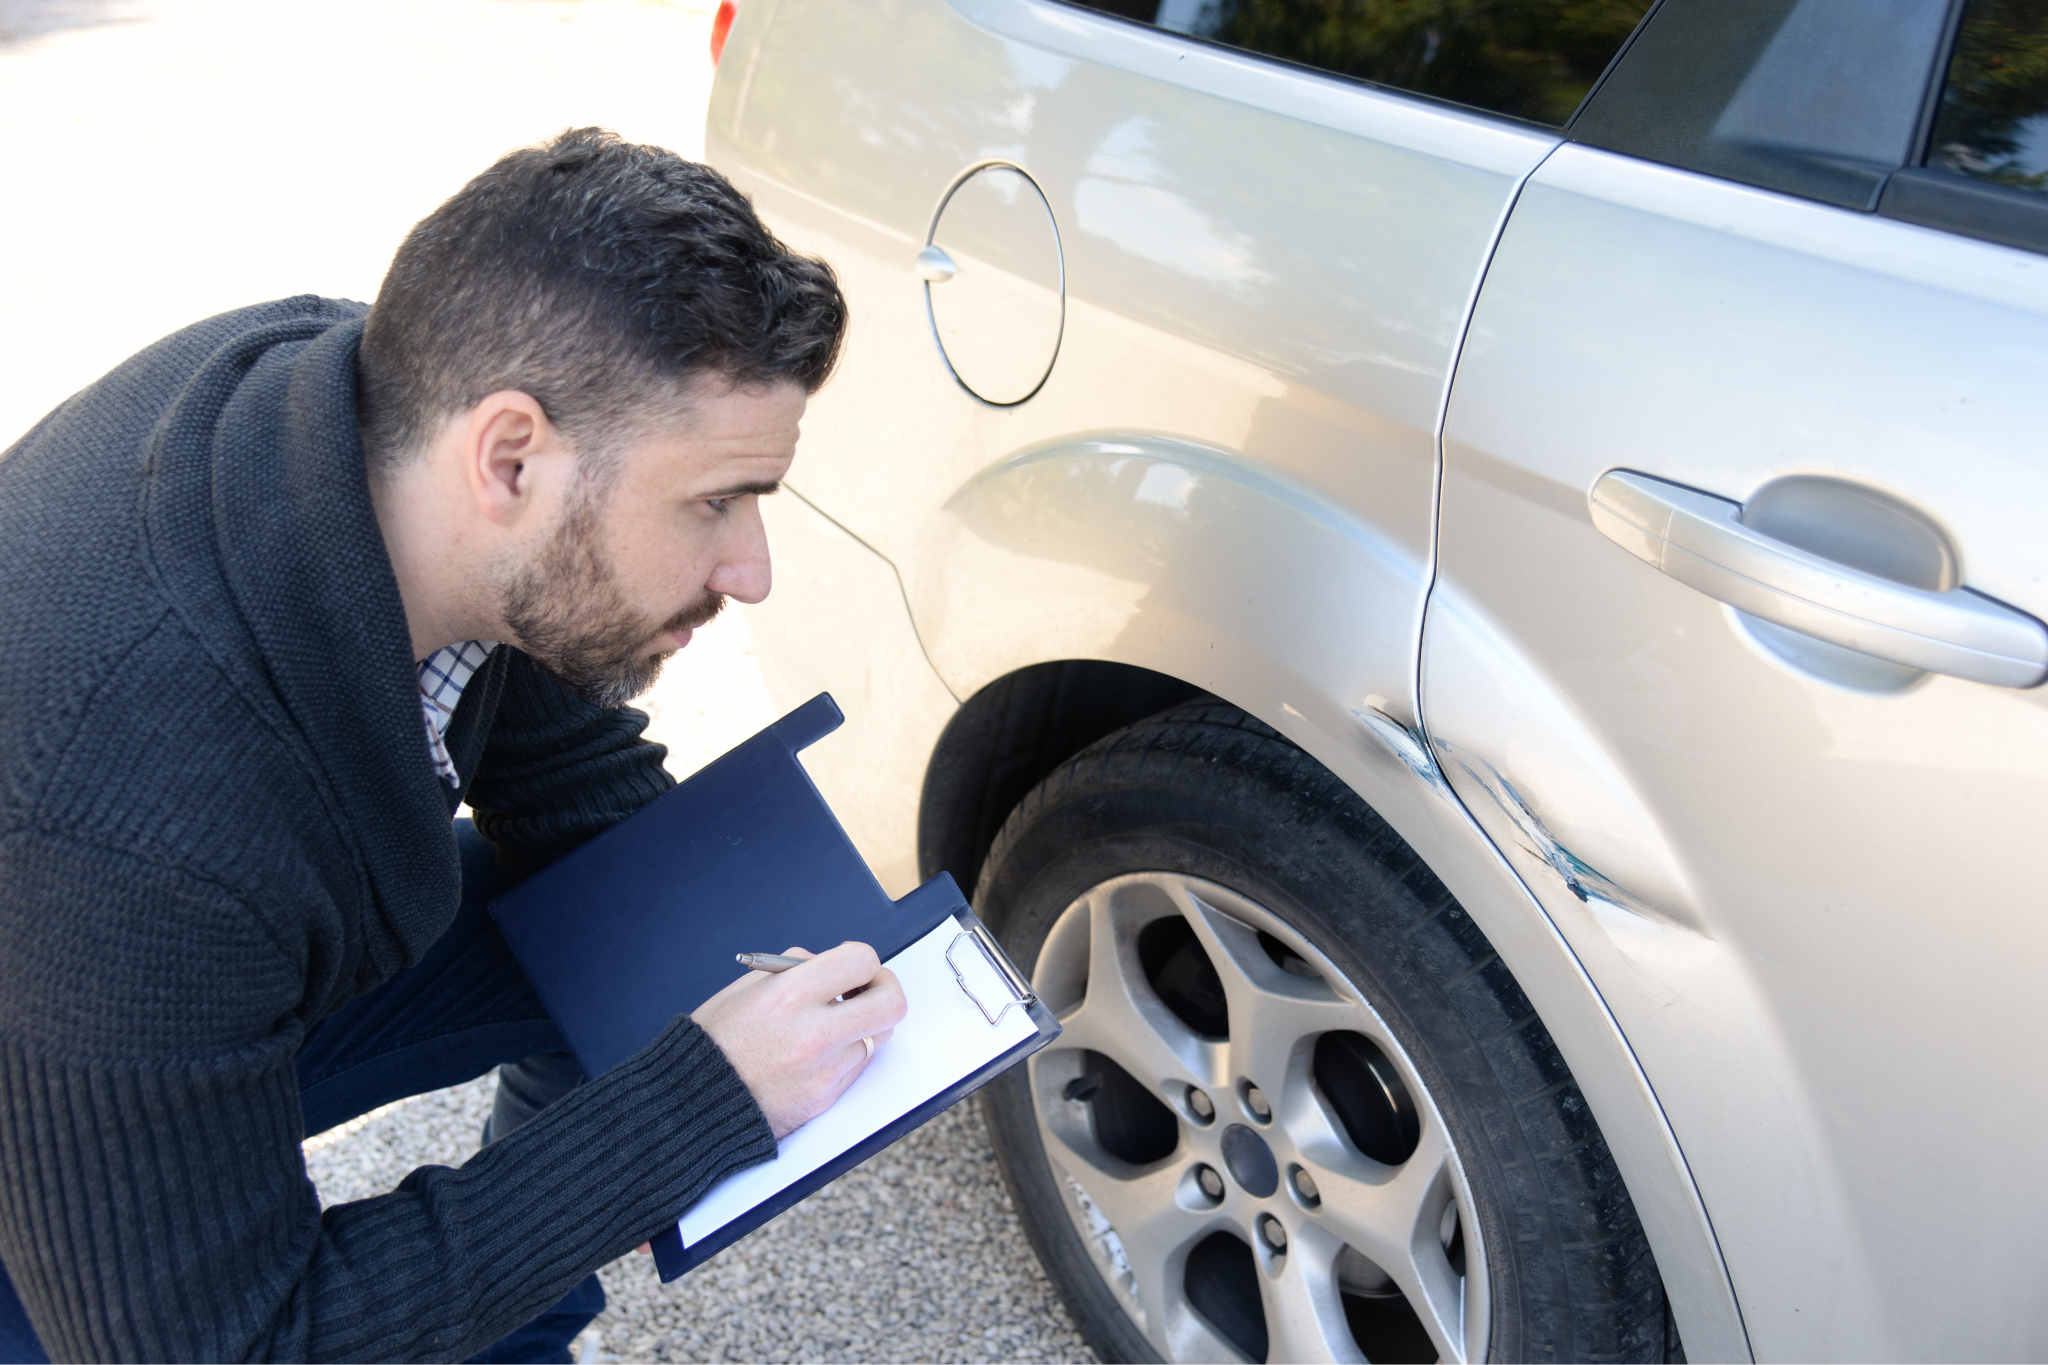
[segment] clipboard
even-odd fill
[[[870,942],[885,963],[954,920],[945,958],[961,990],[992,1029],[1018,1011],[1030,1022],[1021,1041],[687,1246],[675,1226],[652,1241],[661,1279],[671,1281],[878,1152],[1057,1037],[1060,1027],[944,872],[897,900],[887,897],[796,756],[844,721],[830,694],[819,694],[634,814],[493,901],[490,912],[587,1077],[596,1077],[638,1052],[679,1014],[692,1011],[737,976],[736,952],[778,950],[787,943]]]

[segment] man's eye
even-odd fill
[[[712,510],[719,515],[725,515],[729,510],[730,505],[733,500],[729,498],[714,498],[706,501]]]

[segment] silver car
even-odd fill
[[[779,581],[750,625],[781,701],[831,689],[851,721],[806,759],[892,892],[950,870],[1065,1022],[1063,1040],[989,1091],[988,1127],[1032,1241],[1089,1340],[1105,1357],[1189,1360],[2037,1359],[2048,1353],[2048,1081],[2040,1058],[2048,964],[2048,630],[2048,4],[2014,0],[744,0],[724,42],[706,145],[782,236],[839,269],[855,316],[843,372],[812,406],[790,496],[767,505]]]

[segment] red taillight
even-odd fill
[[[720,0],[712,24],[710,39],[710,54],[715,67],[721,58],[738,6],[737,0]]]

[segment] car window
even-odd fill
[[[1563,127],[1650,6],[1651,0],[1066,0],[1086,8],[1330,72],[1550,126]]]
[[[1971,0],[1964,11],[1931,135],[1925,164],[1938,170],[2036,194],[2048,195],[2048,0]]]
[[[2040,252],[2048,252],[2048,0],[1967,0],[1920,164],[1898,171],[1885,187],[1878,212],[1914,223]]]
[[[1873,208],[1889,174],[1911,162],[1948,17],[1948,0],[1665,0],[1570,128],[1575,141],[1859,210]]]

